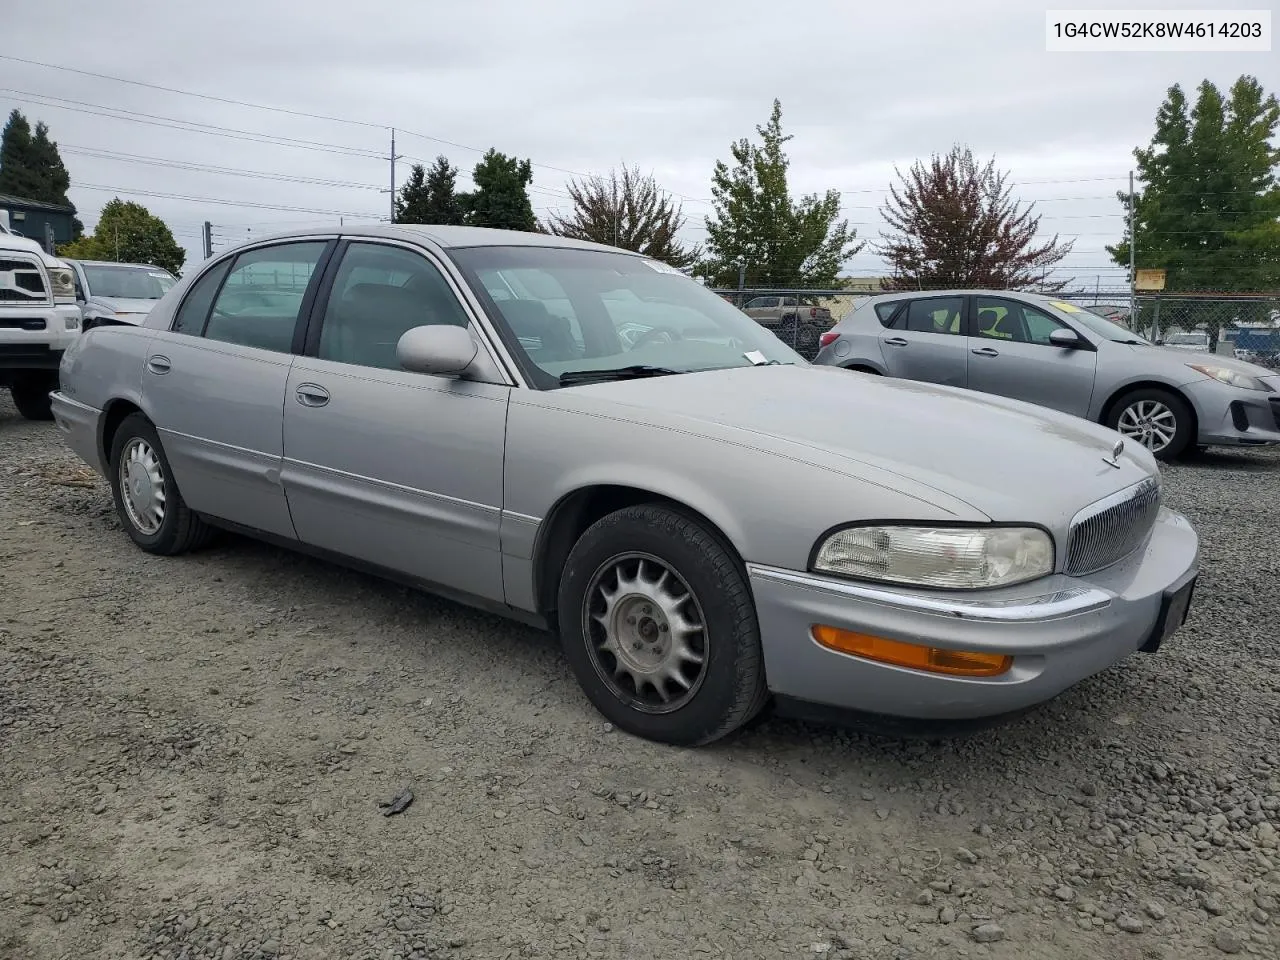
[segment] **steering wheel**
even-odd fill
[[[666,326],[656,326],[649,329],[636,338],[629,349],[633,351],[652,338],[656,338],[656,335],[664,335],[669,343],[683,338],[679,331],[674,328]]]

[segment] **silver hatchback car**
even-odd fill
[[[812,367],[751,319],[679,271],[641,255],[534,233],[402,225],[276,236],[223,252],[191,271],[139,324],[90,328],[65,355],[53,412],[71,447],[109,479],[123,529],[143,551],[174,555],[200,546],[214,525],[359,567],[559,631],[568,661],[591,702],[621,729],[660,741],[704,744],[744,724],[770,701],[803,713],[833,707],[910,717],[965,718],[1019,711],[1140,650],[1155,651],[1184,621],[1198,572],[1199,539],[1185,519],[1162,505],[1159,468],[1148,450],[1092,423],[1015,401],[988,402],[967,391]]]
[[[1157,346],[1127,328],[1063,300],[1048,296],[1004,291],[958,290],[888,294],[868,298],[823,336],[815,363],[870,373],[960,387],[1037,404],[1101,423],[1146,446],[1159,460],[1175,460],[1195,446],[1280,444],[1280,374],[1227,356]]]

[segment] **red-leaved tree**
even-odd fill
[[[891,265],[891,284],[898,289],[983,288],[1008,289],[1032,286],[1049,291],[1062,289],[1067,281],[1048,281],[1049,272],[1070,252],[1073,242],[1059,243],[1056,233],[1050,241],[1036,244],[1040,218],[1011,198],[1006,174],[996,171],[993,160],[979,168],[970,148],[957,145],[945,156],[933,156],[928,165],[918,160],[906,175],[897,170],[900,183],[890,186],[890,196],[880,211],[889,227],[876,249]]]

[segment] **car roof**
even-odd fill
[[[144,270],[150,270],[165,269],[155,265],[135,262],[125,262],[111,261],[91,260],[76,258],[63,258],[66,262],[84,265],[102,266]]]
[[[1036,302],[1047,302],[1057,299],[1052,295],[1032,292],[998,289],[976,288],[955,288],[938,290],[908,290],[876,294],[866,298],[858,305],[863,306],[885,302],[907,299],[917,299],[937,297],[972,296],[985,296],[1018,299]]]
[[[362,237],[416,241],[424,238],[443,248],[460,248],[495,246],[532,246],[595,250],[637,256],[642,255],[603,244],[535,232],[466,226],[403,224],[382,224],[332,227],[290,231],[252,238],[254,243],[277,240],[335,236]]]

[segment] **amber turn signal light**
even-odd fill
[[[938,648],[908,643],[818,624],[813,626],[812,633],[819,644],[829,649],[875,661],[934,673],[957,676],[988,677],[1003,674],[1011,668],[1013,660],[1011,656],[980,652]]]

